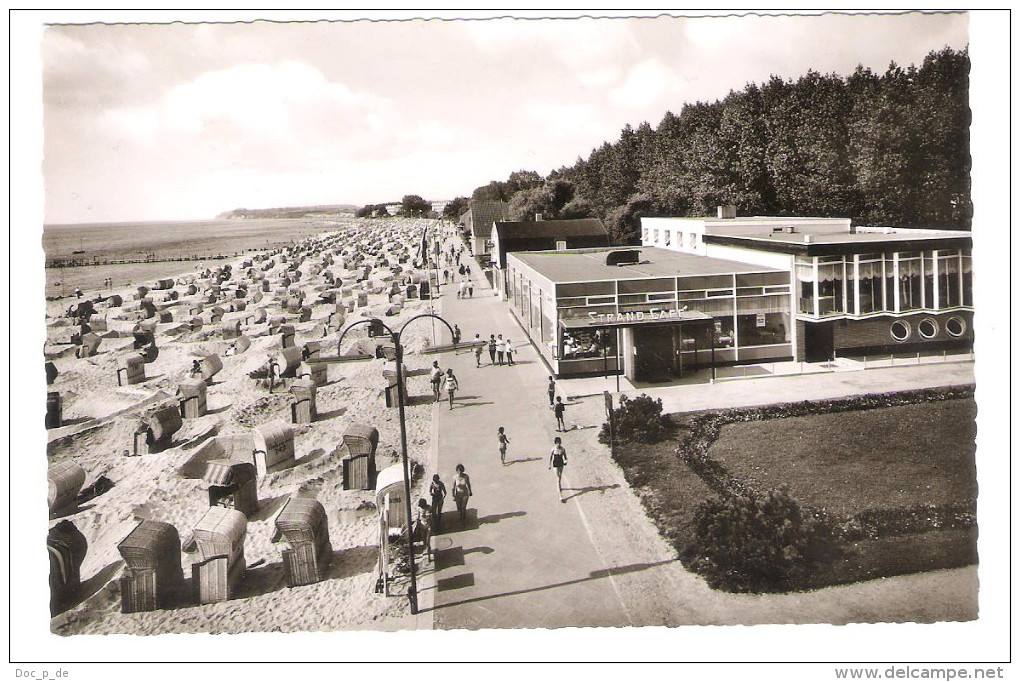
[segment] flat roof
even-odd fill
[[[775,268],[710,257],[689,254],[653,247],[620,247],[616,248],[580,249],[561,251],[513,252],[508,255],[519,260],[554,283],[624,280],[663,277],[715,275],[757,272],[785,272]],[[619,265],[606,265],[606,254],[615,251],[637,250],[641,252],[641,264]]]
[[[926,240],[965,239],[971,238],[971,233],[966,231],[937,230],[902,228],[856,228],[854,232],[849,232],[834,225],[811,224],[807,225],[793,223],[794,232],[779,231],[773,232],[773,226],[751,225],[712,225],[707,227],[706,236],[721,236],[752,241],[779,242],[794,244],[812,243],[818,244],[877,243]],[[805,235],[810,236],[811,242],[805,242]]]

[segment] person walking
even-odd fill
[[[468,297],[471,298],[473,297],[473,280],[468,279],[467,291]]]
[[[458,512],[462,528],[464,527],[467,515],[467,506],[468,498],[473,495],[471,485],[470,477],[466,472],[463,464],[458,464],[455,468],[456,472],[452,484],[452,492]]]
[[[565,502],[562,493],[562,474],[567,462],[567,455],[560,437],[554,438],[554,446],[550,452],[549,469],[555,468],[557,475],[557,484],[559,497],[561,502]]]
[[[434,474],[430,485],[429,492],[431,499],[431,509],[435,532],[440,532],[442,523],[442,511],[447,493],[446,485],[441,481],[439,474]]]
[[[564,416],[565,406],[562,401],[561,397],[557,396],[555,405],[554,406],[554,412],[557,422],[557,431],[566,431]]]
[[[459,389],[459,384],[453,372],[453,368],[448,368],[445,378],[445,389],[448,395],[449,401],[449,409],[453,410],[453,403],[455,395],[455,391]]]
[[[466,298],[466,291],[467,287],[465,282],[467,281],[461,280],[458,291],[458,298]]]
[[[505,465],[506,463],[505,459],[508,445],[510,440],[505,433],[504,427],[500,426],[498,429],[497,438],[501,461],[501,463]]]
[[[417,534],[422,544],[422,554],[426,557],[428,562],[432,562],[431,538],[433,533],[434,520],[430,506],[424,498],[420,498],[417,505],[418,507]]]
[[[458,346],[461,340],[461,330],[459,329],[459,325],[455,324],[453,330],[453,344],[455,348]]]
[[[498,363],[500,366],[504,365],[505,352],[506,348],[506,344],[503,338],[502,334],[498,335],[497,348]]]
[[[497,345],[495,335],[490,334],[490,338],[488,342],[488,350],[490,358],[490,365],[496,365],[496,353]]]
[[[449,282],[449,271],[446,269],[444,269],[443,274],[444,280],[444,284],[448,284]]]
[[[513,356],[514,350],[510,339],[507,337],[506,344],[506,353],[507,365],[510,366],[514,365]]]
[[[548,376],[549,381],[547,390],[548,394],[550,409],[553,409],[555,404],[555,399],[556,385],[553,376]]]
[[[476,334],[474,341],[472,342],[474,346],[474,353],[476,360],[476,367],[480,367],[480,359],[484,349],[486,345],[484,341],[480,338],[480,334]]]
[[[437,361],[433,361],[430,373],[435,402],[439,402],[441,395],[441,386],[444,374]]]

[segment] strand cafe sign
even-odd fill
[[[662,309],[654,308],[647,311],[632,311],[613,313],[598,313],[593,311],[588,313],[588,318],[584,326],[626,326],[638,324],[674,322],[686,322],[707,321],[713,319],[702,313],[694,311],[683,311],[675,309]]]

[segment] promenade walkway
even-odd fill
[[[460,325],[465,340],[496,333],[510,338],[519,351],[515,366],[492,366],[487,352],[483,353],[483,366],[476,369],[474,354],[467,350],[440,355],[441,366],[453,368],[462,388],[451,411],[444,402],[437,406],[434,417],[438,422],[438,472],[449,487],[456,465],[462,462],[471,478],[474,495],[469,502],[469,520],[462,529],[451,498],[444,509],[442,532],[435,538],[436,556],[434,626],[438,628],[489,628],[629,625],[629,616],[611,582],[610,571],[594,547],[583,516],[574,499],[561,504],[556,488],[555,472],[548,469],[548,459],[555,435],[562,435],[570,459],[572,434],[556,434],[554,417],[548,406],[545,369],[487,283],[476,281],[473,299],[457,299],[455,286],[443,287],[443,317]],[[502,425],[511,441],[505,466],[500,462],[496,433]],[[572,459],[564,473],[565,486],[570,487]],[[568,497],[579,492],[567,490]]]
[[[474,485],[467,524],[461,529],[452,498],[446,502],[442,531],[434,538],[435,564],[421,575],[423,619],[438,629],[785,623],[928,622],[976,618],[977,573],[974,567],[925,573],[789,595],[751,595],[716,592],[675,560],[675,551],[660,535],[596,435],[604,416],[601,395],[569,402],[566,418],[572,430],[558,435],[545,391],[548,372],[505,306],[485,282],[476,277],[474,298],[458,300],[455,286],[443,286],[442,316],[461,327],[465,344],[477,334],[501,333],[513,340],[519,354],[516,367],[490,366],[487,351],[479,369],[470,350],[436,356],[443,368],[452,367],[462,386],[452,411],[443,402],[435,407],[433,430],[438,459],[427,475],[438,472],[449,487],[456,464],[463,463]],[[761,402],[761,398],[805,389],[802,378],[790,377],[712,386],[690,387],[678,408],[692,409],[693,396],[740,390],[741,395],[728,395],[725,402]],[[549,450],[554,436],[561,435],[570,461],[564,473],[565,504],[558,499],[554,472],[548,469]],[[611,386],[601,379],[559,382],[561,396],[595,393]],[[858,392],[857,380],[871,386],[889,370],[868,370],[846,387],[827,386],[821,393]],[[511,441],[505,466],[500,463],[496,435],[498,426],[504,426]],[[973,367],[942,368],[947,383],[958,383]],[[894,385],[907,377],[888,375]],[[592,391],[577,390],[590,381]]]

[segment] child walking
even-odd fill
[[[510,440],[506,435],[503,426],[499,427],[497,436],[501,462],[504,466],[506,463],[505,459],[508,445]]]

